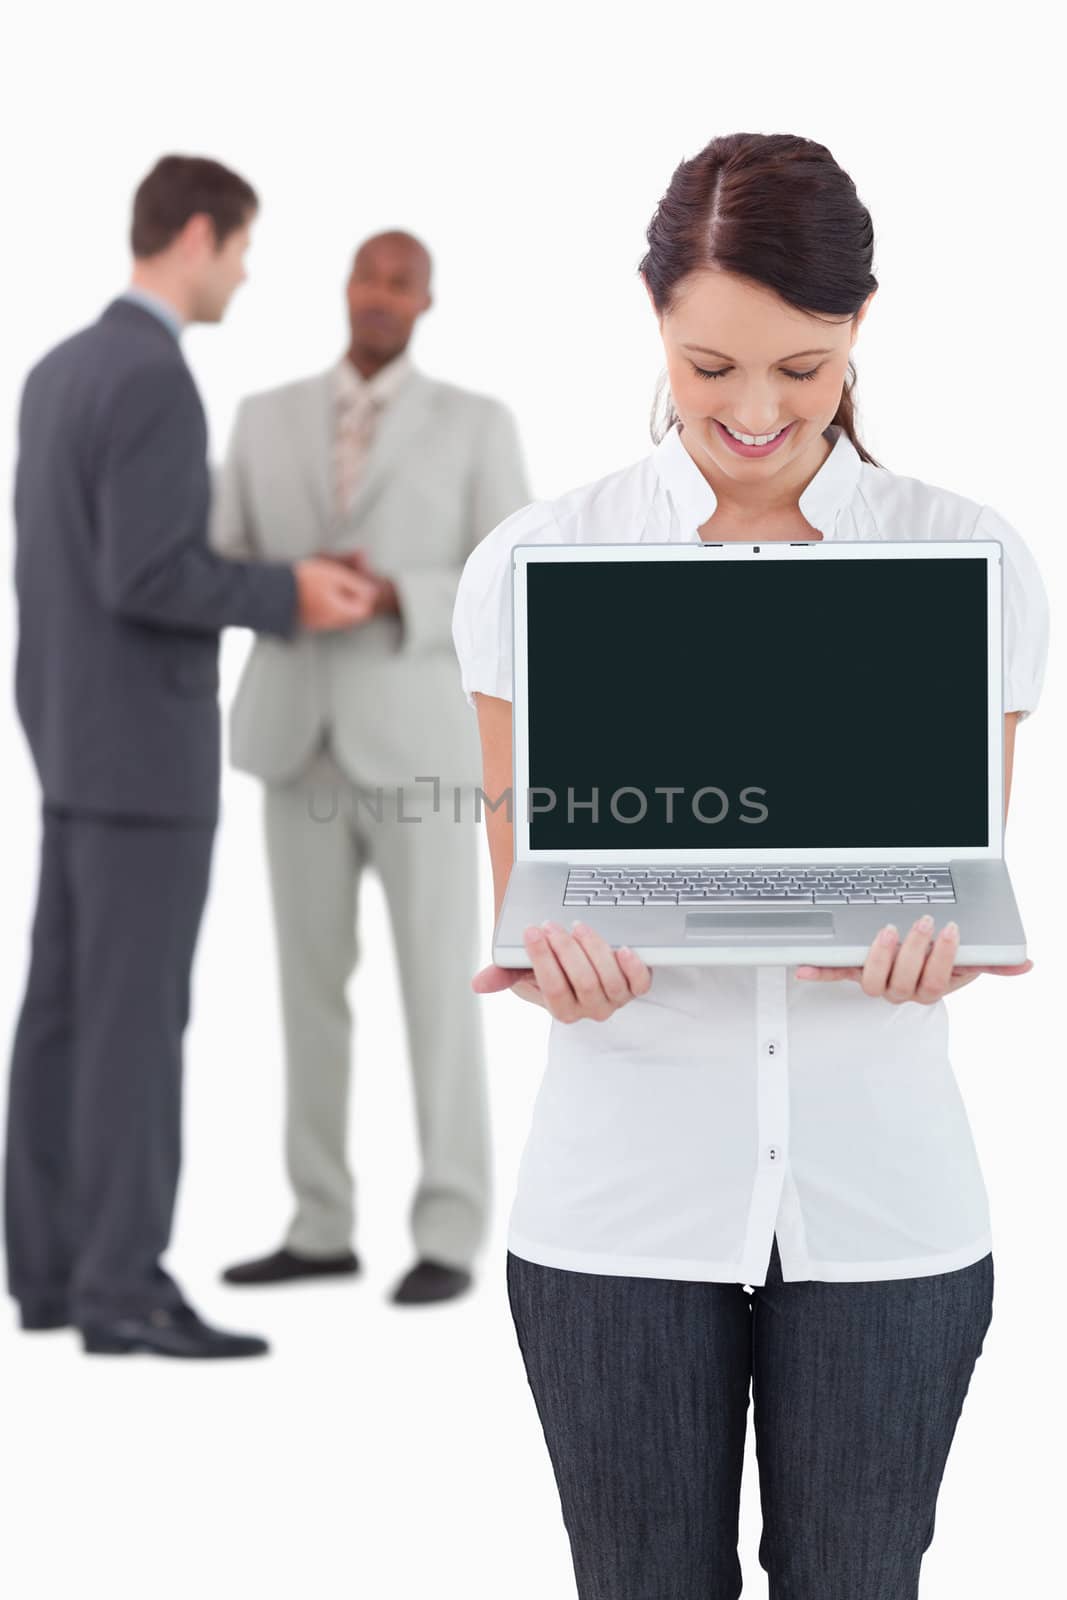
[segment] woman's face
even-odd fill
[[[874,293],[870,295],[854,318],[835,323],[794,310],[770,290],[725,271],[710,269],[693,272],[678,285],[672,309],[659,319],[672,394],[690,453],[741,485],[766,483],[784,471],[788,482],[804,464],[817,469],[826,455],[819,439],[837,411],[856,334]],[[765,442],[753,445],[731,441],[726,429]]]

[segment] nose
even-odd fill
[[[758,412],[750,408],[747,414],[747,419],[730,424],[737,431],[756,436],[774,432],[783,425],[777,407]]]
[[[772,432],[782,425],[781,409],[778,395],[765,385],[756,385],[745,394],[744,398],[736,403],[735,416],[737,420],[729,423],[738,431],[756,435]]]

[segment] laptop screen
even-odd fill
[[[987,566],[984,558],[835,560],[813,563],[752,560],[535,561],[527,566],[528,740],[531,850],[638,849],[669,850],[981,846],[989,844]]]

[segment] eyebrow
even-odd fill
[[[692,345],[683,345],[684,349],[714,356],[732,363],[733,359],[721,352],[704,347]],[[783,361],[798,359],[802,356],[828,354],[833,353],[832,349],[809,349],[779,359]]]

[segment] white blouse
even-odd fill
[[[507,1239],[510,1251],[532,1262],[588,1272],[761,1285],[777,1234],[784,1280],[882,1280],[940,1273],[972,1264],[992,1249],[987,1195],[965,1109],[949,1059],[946,1003],[893,1005],[849,983],[800,982],[791,967],[667,966],[654,970],[651,988],[604,1021],[550,1022],[547,1062],[520,1168]],[[677,423],[651,452],[630,466],[550,500],[533,502],[501,521],[468,556],[458,588],[452,628],[464,693],[512,698],[510,550],[515,543],[693,541],[716,508],[716,495],[684,447]],[[997,538],[1004,550],[1004,710],[1029,714],[1038,704],[1048,648],[1048,606],[1040,572],[1024,540],[996,511],[944,489],[864,463],[842,429],[830,426],[831,453],[798,499],[801,514],[826,540]]]

